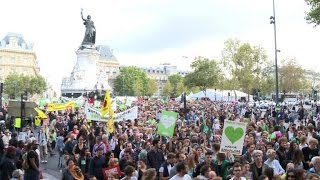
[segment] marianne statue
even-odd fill
[[[96,33],[96,29],[95,28],[94,23],[91,19],[91,16],[89,15],[88,14],[87,19],[84,19],[83,16],[83,9],[81,9],[81,16],[84,22],[84,24],[86,28],[85,35],[83,40],[82,45],[91,44],[95,44]]]

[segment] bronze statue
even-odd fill
[[[91,20],[91,16],[89,15],[88,14],[87,19],[84,19],[83,16],[83,9],[81,9],[81,16],[84,22],[84,24],[86,28],[85,35],[83,40],[82,45],[89,44],[95,44],[96,30],[94,24],[95,23]]]

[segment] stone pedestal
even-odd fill
[[[99,54],[97,50],[95,49],[80,49],[76,51],[77,56],[77,60],[70,77],[64,79],[62,83],[61,88],[62,94],[81,94],[85,92],[94,91],[97,89],[97,74],[96,70],[97,68],[97,64],[96,64],[99,58]]]
[[[74,66],[70,76],[65,78],[62,80],[61,89],[62,96],[78,98],[80,96],[84,93],[88,93],[93,91],[97,91],[102,92],[102,90],[111,90],[109,83],[109,75],[111,75],[107,73],[108,68],[105,66],[107,61],[105,61],[106,55],[110,51],[103,51],[105,50],[110,50],[97,47],[93,45],[83,45],[76,51],[77,59],[75,66]],[[117,62],[116,60],[113,62]]]

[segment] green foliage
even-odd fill
[[[171,95],[175,97],[176,97],[182,94],[185,90],[185,88],[183,82],[184,78],[181,75],[177,74],[173,74],[175,75],[170,75],[168,78],[168,80],[170,84],[171,88],[170,90],[172,94]]]
[[[120,74],[118,75],[114,81],[114,90],[117,95],[130,96],[141,96],[150,95],[156,92],[155,83],[156,82],[151,82],[151,81],[147,76],[145,72],[140,69],[136,67],[131,66],[129,67],[125,67],[120,70]]]
[[[280,89],[283,91],[288,92],[286,93],[299,92],[307,88],[307,82],[305,70],[299,65],[297,64],[296,60],[292,59],[291,60],[283,61],[282,65],[279,69],[279,79]]]
[[[47,84],[45,80],[42,76],[26,76],[21,74],[13,73],[7,76],[4,82],[4,93],[13,98],[14,97],[16,98],[26,91],[31,95],[44,93],[43,92],[47,90]]]
[[[252,92],[252,89],[260,89],[261,82],[265,81],[262,71],[268,64],[267,57],[263,48],[256,46],[252,46],[248,43],[244,43],[242,44],[239,40],[235,39],[230,39],[225,42],[225,47],[222,53],[222,64],[225,72],[224,77],[226,77],[224,81],[224,86],[228,88],[235,89],[240,89],[244,91],[249,94]]]
[[[148,88],[146,94],[147,96],[151,96],[155,93],[156,93],[158,89],[158,85],[156,81],[157,80],[151,79],[149,79],[148,82]]]
[[[316,26],[318,26],[320,23],[320,0],[306,0],[307,4],[310,6],[310,10],[311,11],[307,12],[305,19],[306,19],[308,23],[313,24]]]
[[[168,81],[167,81],[163,88],[162,95],[163,96],[167,96],[165,97],[171,96],[172,89],[173,89],[170,82]]]
[[[220,79],[220,72],[221,72],[217,62],[214,60],[210,60],[206,58],[202,57],[196,57],[194,61],[192,62],[191,67],[193,70],[193,72],[188,74],[185,78],[184,83],[188,88],[195,87],[199,87],[202,91],[206,91],[206,89],[214,86],[218,84],[218,80]]]

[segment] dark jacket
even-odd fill
[[[250,170],[252,173],[253,179],[258,179],[258,177],[262,175],[265,167],[262,165],[261,170],[260,172],[259,170],[255,163],[251,163],[253,164],[250,164]]]
[[[63,170],[62,175],[62,180],[74,180],[73,176],[71,175],[67,168]]]
[[[280,147],[276,152],[277,156],[278,156],[279,162],[283,169],[286,169],[286,166],[289,161],[288,154],[288,153],[285,148]]]
[[[163,154],[161,150],[153,150],[155,149],[152,150],[147,153],[147,157],[148,163],[151,168],[155,168],[157,171],[157,173],[161,165],[165,160]]]
[[[105,158],[104,156],[98,157],[96,156],[92,158],[90,162],[89,169],[90,175],[94,175],[97,179],[98,180],[102,180],[104,179],[102,171],[102,167],[103,169],[105,165]]]
[[[194,177],[198,177],[196,176],[200,175],[200,171],[201,167],[203,167],[206,163],[207,162],[203,162],[199,164],[196,166],[196,167],[192,176]],[[213,170],[216,170],[215,165],[212,161],[210,164],[210,168]]]

